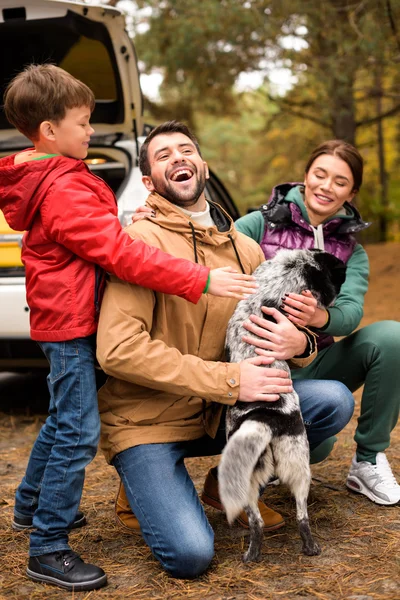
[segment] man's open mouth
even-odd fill
[[[175,182],[183,182],[189,180],[193,176],[193,172],[189,169],[183,168],[185,169],[180,169],[175,171],[170,177],[171,180]]]

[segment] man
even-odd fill
[[[257,400],[272,401],[292,389],[292,383],[283,370],[259,368],[273,362],[274,354],[244,361],[239,364],[223,362],[224,342],[227,323],[235,307],[236,300],[204,297],[195,307],[176,297],[153,292],[112,278],[107,286],[101,311],[98,336],[98,359],[104,371],[111,376],[98,395],[102,424],[102,449],[121,477],[129,503],[139,523],[144,539],[167,572],[176,577],[195,578],[208,567],[213,555],[213,534],[193,484],[184,465],[184,458],[220,454],[225,443],[222,414],[224,405],[232,405],[238,400],[252,402]],[[258,244],[236,231],[231,220],[221,208],[205,199],[204,190],[208,169],[201,157],[197,141],[187,127],[177,122],[167,122],[152,131],[142,146],[140,160],[143,182],[150,193],[147,203],[154,215],[131,226],[126,230],[154,246],[211,267],[227,265],[250,274],[264,260]],[[274,326],[285,349],[282,358],[309,355],[312,336],[300,331],[276,311],[269,311],[278,321]],[[208,503],[220,506],[216,476],[214,471],[208,475],[203,497]],[[263,516],[266,528],[275,529],[285,524],[281,516],[263,505]],[[297,359],[298,364],[307,364],[311,359]]]

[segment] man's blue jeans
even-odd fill
[[[113,462],[123,482],[130,505],[139,522],[144,539],[165,570],[172,576],[180,578],[193,578],[201,574],[211,562],[214,552],[214,534],[206,516],[193,483],[184,465],[185,458],[220,454],[226,442],[223,420],[215,439],[205,436],[195,441],[154,444],[145,444],[130,448],[116,455]],[[351,418],[354,408],[353,396],[343,384],[333,381],[308,380],[295,382],[294,386],[300,398],[302,412],[306,427],[311,450],[317,448],[320,444],[340,431]]]
[[[50,364],[50,372],[47,379],[50,396],[49,416],[42,427],[31,453],[25,475],[16,493],[15,506],[15,514],[21,516],[33,516],[33,529],[30,539],[30,555],[34,556],[69,549],[68,540],[68,531],[75,518],[80,502],[84,481],[85,467],[95,457],[100,433],[100,421],[98,411],[95,372],[95,336],[63,342],[45,342],[40,345]]]

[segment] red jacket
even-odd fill
[[[63,341],[90,335],[96,331],[98,315],[105,270],[124,280],[164,293],[177,295],[196,303],[199,299],[206,285],[209,269],[186,260],[175,258],[139,240],[134,240],[122,229],[117,216],[117,206],[114,194],[104,181],[91,173],[83,161],[61,156],[14,165],[14,155],[0,159],[0,206],[10,227],[18,231],[25,231],[22,254],[26,272],[27,301],[30,308],[31,338],[38,341]]]

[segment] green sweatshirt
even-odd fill
[[[358,327],[363,315],[364,297],[368,288],[369,266],[368,256],[361,245],[357,244],[347,263],[346,279],[335,302],[334,306],[328,309],[330,317],[328,325],[320,330],[333,336],[345,336],[350,334]],[[255,211],[238,219],[235,223],[236,229],[261,244],[265,230],[265,222],[261,211]],[[299,205],[305,218],[309,222],[304,203],[300,204],[298,197],[293,200]]]

